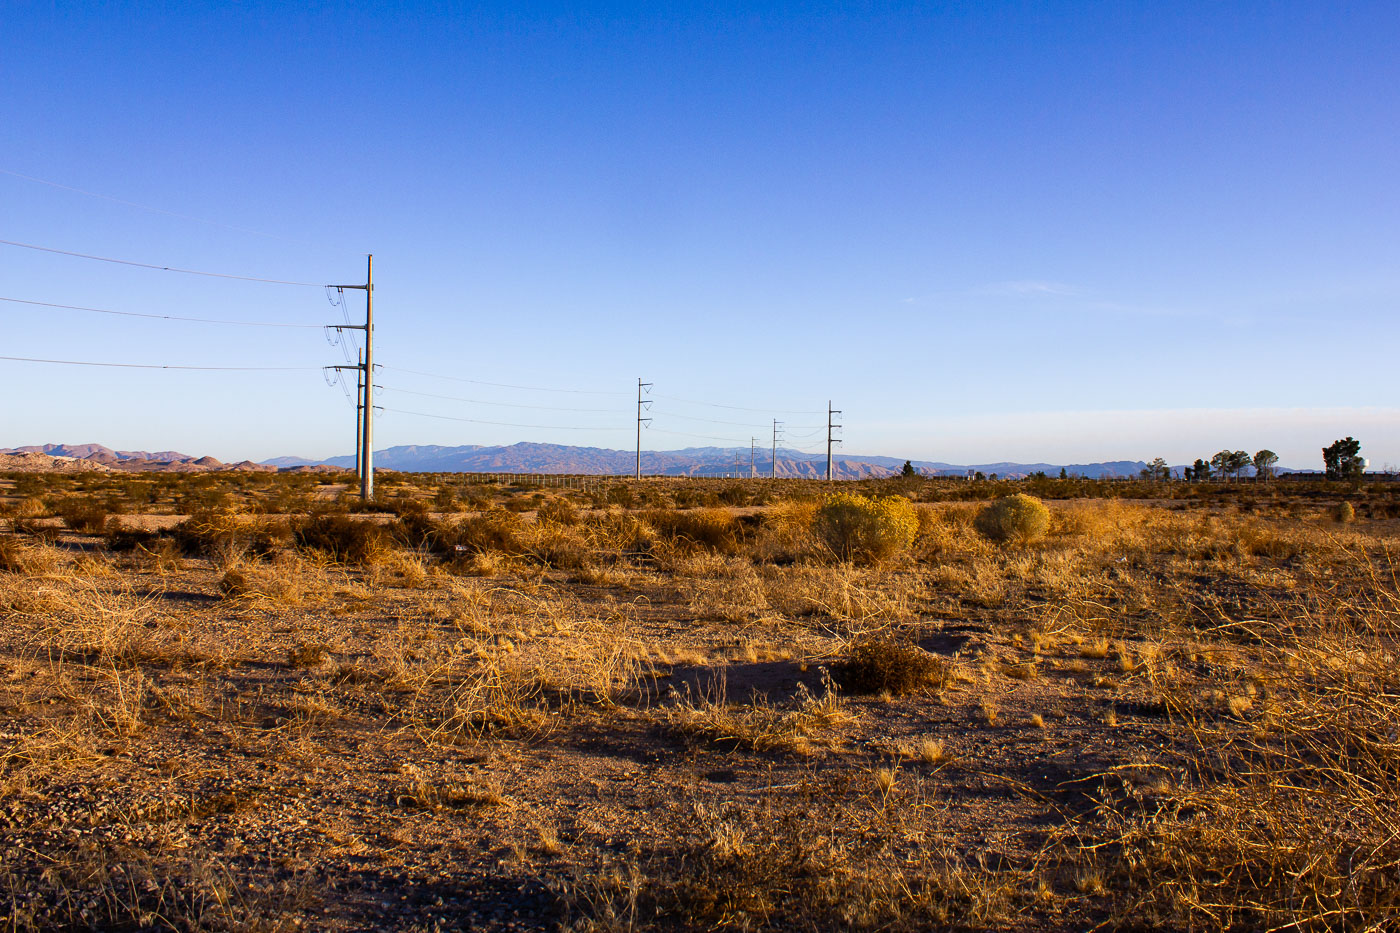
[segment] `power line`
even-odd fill
[[[322,369],[322,367],[234,366],[205,366],[150,364],[141,364],[33,358],[14,356],[0,356],[0,360],[53,364],[122,368],[173,370],[222,371],[309,371]]]
[[[250,276],[194,270],[99,256],[20,242],[0,239],[0,244],[68,256],[149,269],[218,278],[273,284],[322,288],[324,283],[314,283],[273,279]]]
[[[480,420],[384,407],[385,411],[438,419],[477,424],[558,430],[615,431],[624,430],[619,428],[549,425],[527,424]]]
[[[150,212],[258,236],[306,245],[314,245],[305,241],[211,220],[138,203],[28,175],[8,169],[0,168],[0,173],[35,183],[99,199]]]
[[[323,325],[273,322],[261,322],[203,318],[135,312],[71,305],[0,296],[0,301],[4,301],[48,308],[83,311],[113,315],[175,321],[241,326],[320,329]]]
[[[724,420],[703,418],[695,416],[682,415],[674,412],[656,411],[655,414],[685,420],[696,421],[708,423],[748,427],[756,427],[767,428],[768,424],[762,424],[735,422]],[[798,426],[801,427],[821,427],[819,426]]]
[[[436,373],[406,369],[398,367],[380,366],[379,368],[404,373],[452,381],[496,387],[532,391],[569,394],[582,394],[616,396],[626,396],[631,394],[612,391],[565,389],[490,382]]]
[[[502,407],[507,407],[538,410],[595,413],[616,413],[615,409],[581,408],[529,405],[525,404],[498,402],[412,391],[393,386],[387,387],[387,391],[423,397]]]
[[[771,408],[754,408],[738,406],[726,405],[657,394],[655,397],[705,406],[725,409],[763,413],[777,412],[787,414],[825,414],[823,410],[786,410]]]
[[[738,444],[743,443],[740,439],[729,437],[723,437],[672,431],[661,429],[651,428],[653,432],[671,435],[732,442]]]

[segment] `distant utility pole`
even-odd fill
[[[776,479],[776,451],[779,433],[782,423],[776,419],[773,420],[772,461],[770,471],[770,478]]]
[[[831,400],[828,401],[827,444],[826,473],[826,481],[832,480],[832,445],[842,442],[838,439],[833,439],[833,430],[841,429],[841,425],[833,423],[833,416],[842,414],[841,410],[833,410]]]
[[[367,282],[363,285],[351,285],[331,286],[342,292],[346,289],[364,290],[366,294],[366,317],[364,325],[336,325],[335,330],[360,329],[365,332],[365,346],[357,364],[353,366],[332,366],[327,369],[341,370],[349,368],[357,368],[357,435],[356,468],[360,483],[360,493],[362,500],[372,500],[374,493],[373,458],[372,448],[373,442],[373,289],[372,274],[372,254],[367,257]]]
[[[756,477],[756,437],[751,436],[751,463],[750,478]]]
[[[638,394],[637,403],[638,407],[637,422],[636,469],[635,476],[638,481],[641,477],[641,434],[643,423],[650,423],[652,419],[643,417],[643,411],[648,409],[651,404],[650,400],[643,401],[643,390],[651,388],[653,384],[643,382],[639,376],[638,381]]]

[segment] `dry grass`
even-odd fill
[[[313,485],[196,487],[193,480],[110,478],[25,490],[0,541],[0,846],[8,928],[300,928],[829,929],[1076,929],[1132,925],[1174,929],[1384,929],[1397,913],[1400,824],[1400,603],[1391,502],[1357,494],[1354,522],[1331,521],[1332,500],[1272,503],[1266,496],[1200,503],[1050,502],[1046,536],[1024,547],[1000,548],[975,530],[976,503],[928,501],[913,510],[914,545],[879,564],[836,563],[814,531],[817,498],[779,501],[741,515],[720,501],[756,501],[757,489],[658,484],[590,497],[608,508],[497,486],[451,496],[452,516],[428,515],[443,482],[406,478],[390,486],[393,514],[246,515],[236,503],[318,503]],[[56,526],[65,496],[126,510],[106,541]],[[176,530],[146,531],[136,504],[175,508],[195,513]],[[116,483],[153,484],[127,500]]]

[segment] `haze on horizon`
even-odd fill
[[[959,463],[1195,459],[1224,448],[1273,448],[1287,467],[1318,468],[1321,446],[1353,434],[1375,466],[1400,464],[1400,409],[1388,391],[1399,330],[1400,6],[1378,2],[1333,9],[1320,5],[980,4],[973,7],[627,5],[443,8],[194,4],[168,9],[12,6],[0,37],[0,77],[10,89],[0,127],[0,239],[160,265],[311,283],[362,283],[365,253],[374,252],[380,405],[375,447],[543,442],[630,449],[635,431],[637,377],[656,383],[646,449],[769,444],[772,418],[787,422],[785,447],[820,448],[828,398],[844,413],[843,451]],[[9,356],[171,365],[293,367],[252,372],[105,369],[0,361],[14,404],[0,446],[67,442],[208,454],[227,461],[349,453],[354,408],[317,368],[345,360],[317,329],[215,325],[0,302]],[[0,297],[146,314],[311,325],[344,322],[320,288],[187,276],[0,245]]]

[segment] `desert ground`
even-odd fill
[[[597,480],[579,490],[474,483],[466,476],[385,474],[368,506],[340,474],[0,474],[0,915],[5,929],[334,930],[773,930],[1392,929],[1400,906],[1400,596],[1393,559],[1400,535],[1400,488],[1308,482],[1173,484],[1088,482]],[[1049,509],[1044,526],[995,533],[982,512],[1011,494],[1032,494]]]

